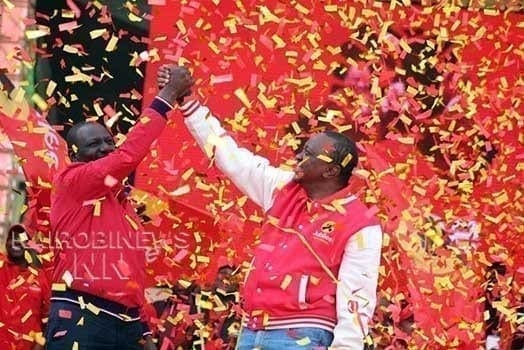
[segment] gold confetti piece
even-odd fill
[[[93,203],[93,216],[97,217],[100,216],[101,212],[101,207],[102,203],[99,201],[97,201]]]
[[[92,303],[88,303],[86,306],[86,308],[94,314],[97,315],[100,313],[100,308],[99,308],[93,304]]]
[[[15,6],[11,2],[7,0],[3,0],[3,2],[6,6],[8,9],[9,10],[13,10]]]
[[[290,284],[292,280],[292,276],[288,274],[286,274],[286,275],[282,281],[280,285],[280,287],[282,290],[286,290]]]
[[[115,122],[122,116],[122,112],[120,111],[110,117],[105,123],[106,127],[110,129],[111,129]]]
[[[400,137],[396,140],[399,141],[399,142],[404,144],[408,144],[412,145],[415,144],[415,140],[414,137],[410,136],[405,136],[407,137]]]
[[[372,174],[370,172],[364,169],[357,169],[353,172],[357,175],[363,178],[370,178],[368,177]]]
[[[199,255],[198,254],[196,258],[197,262],[202,263],[208,263],[210,262],[210,258],[207,256]]]
[[[50,34],[50,29],[47,27],[43,26],[39,26],[40,29],[32,30],[26,30],[25,34],[27,39],[29,40],[36,39],[41,37],[46,36]]]
[[[125,217],[126,219],[134,230],[137,230],[139,226],[138,225],[130,216],[126,214]]]
[[[218,55],[219,53],[220,55],[220,50],[216,44],[214,42],[210,41],[208,44],[208,46],[214,53]]]
[[[332,163],[333,161],[333,159],[328,156],[321,154],[319,155],[317,155],[316,158],[327,163]]]
[[[72,347],[72,349],[70,350],[77,350],[79,349],[79,345],[77,341],[74,341]]]
[[[234,18],[229,19],[224,21],[224,26],[228,28],[231,34],[236,34],[238,31],[236,26],[237,22],[238,21]]]
[[[509,201],[509,198],[507,192],[504,190],[499,193],[496,193],[494,194],[495,198],[495,203],[498,205],[500,205]]]
[[[75,54],[79,54],[79,52],[80,52],[78,48],[67,44],[63,46],[63,51],[68,53]]]
[[[291,125],[293,129],[296,134],[300,134],[301,132],[301,130],[297,122],[295,121],[291,123]]]
[[[306,336],[306,337],[300,339],[296,341],[297,345],[301,346],[305,346],[311,344],[311,342],[310,338]]]
[[[212,187],[210,185],[206,184],[199,180],[199,181],[196,182],[196,186],[195,187],[200,190],[205,191],[210,191]]]
[[[201,243],[202,241],[202,239],[199,232],[195,231],[196,232],[193,232],[196,244],[197,243]]]
[[[295,9],[301,13],[305,15],[309,14],[310,12],[310,10],[308,8],[301,4],[297,2],[295,5]]]
[[[92,85],[92,77],[83,73],[78,69],[75,67],[72,68],[74,74],[72,75],[65,76],[65,81],[68,82],[86,82],[90,85]]]
[[[345,158],[343,159],[341,163],[342,167],[346,167],[353,158],[352,154],[348,153],[350,154],[347,154]]]
[[[257,98],[261,101],[264,106],[265,107],[269,109],[273,108],[276,104],[278,102],[276,98],[274,97],[270,99],[267,98],[264,94],[260,92],[257,96]]]
[[[116,48],[116,46],[118,41],[118,37],[117,37],[113,35],[106,46],[105,51],[110,52],[114,51]]]
[[[251,108],[251,104],[244,90],[240,88],[239,88],[234,91],[234,95],[243,103],[245,107],[250,108]]]
[[[305,116],[309,119],[310,119],[315,116],[314,115],[311,111],[304,106],[302,108],[301,106],[300,113]]]
[[[100,117],[104,115],[104,114],[101,107],[99,103],[95,103],[93,106],[94,109],[96,114]]]
[[[82,316],[78,321],[76,324],[78,326],[83,326],[84,324],[84,317]]]
[[[173,191],[168,193],[171,196],[180,196],[191,192],[190,186],[187,184],[184,185],[178,188]]]
[[[46,90],[46,94],[48,97],[52,95],[55,90],[57,86],[57,83],[52,80],[51,79],[48,83]]]
[[[260,24],[262,24],[262,25],[268,22],[280,23],[280,18],[276,16],[265,6],[260,6],[259,9],[261,13],[262,16],[260,16]]]
[[[33,259],[31,253],[27,250],[25,250],[24,253],[24,258],[28,264],[32,264],[33,263]]]
[[[23,242],[28,241],[29,239],[28,234],[27,236],[26,232],[21,232],[18,236],[18,240],[19,240]]]
[[[28,320],[30,316],[31,318],[32,313],[32,311],[30,308],[26,313],[21,319],[21,322],[24,323]]]
[[[52,283],[51,289],[54,291],[66,291],[67,287],[65,283]]]
[[[128,13],[128,18],[130,21],[131,22],[136,22],[134,23],[141,22],[143,21],[143,18],[138,16],[131,12]]]
[[[96,29],[89,32],[90,36],[91,39],[95,39],[100,37],[107,33],[107,29],[103,28],[105,29]]]
[[[413,191],[416,193],[422,195],[420,196],[425,196],[426,194],[426,190],[423,188],[417,185],[414,185],[413,187]]]
[[[361,231],[360,231],[354,236],[356,236],[357,246],[358,249],[361,250],[366,248],[364,237]]]
[[[184,23],[182,19],[178,19],[176,23],[176,26],[180,33],[184,35],[187,33],[187,30]]]
[[[189,179],[194,172],[194,168],[190,168],[184,172],[181,177],[182,177],[183,180],[186,181]]]
[[[280,38],[277,34],[275,34],[271,37],[275,44],[276,44],[275,48],[277,49],[282,48],[286,46],[286,43],[282,40],[284,39]]]
[[[263,320],[262,322],[263,326],[267,326],[269,322],[269,314],[265,313],[263,315]]]

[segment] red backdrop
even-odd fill
[[[240,143],[280,164],[291,157],[300,140],[325,125],[346,132],[358,140],[362,150],[362,163],[353,180],[361,186],[359,193],[383,220],[386,234],[380,295],[394,306],[408,298],[420,328],[411,341],[421,344],[432,338],[436,348],[468,347],[482,337],[482,277],[486,266],[495,261],[505,264],[512,279],[522,280],[522,260],[515,247],[524,245],[521,223],[517,221],[522,212],[521,172],[523,167],[521,106],[523,40],[522,13],[457,8],[449,5],[422,8],[377,2],[353,4],[346,2],[215,1],[179,3],[178,1],[149,1],[154,4],[149,53],[141,55],[148,63],[144,99],[147,104],[155,94],[155,71],[160,63],[180,63],[191,68],[197,81],[196,92]],[[188,277],[202,276],[202,271],[213,273],[217,265],[227,261],[239,264],[249,258],[249,247],[256,239],[260,210],[252,206],[203,156],[186,131],[180,116],[175,115],[171,124],[137,173],[137,185],[173,203],[169,215],[184,215],[206,221],[205,227],[197,230],[208,244],[190,246],[205,258],[191,264],[191,251],[182,258],[173,273]],[[474,252],[439,251],[457,218],[479,224],[481,241]],[[523,285],[509,282],[500,308],[507,319],[515,321],[515,306]],[[458,287],[469,293],[457,293],[473,307],[459,320],[452,318]],[[164,217],[155,219],[162,236],[176,235],[180,228]],[[433,244],[434,250],[412,250],[409,244],[417,232]],[[391,328],[379,335],[384,339],[403,338],[398,328]],[[447,230],[429,229],[431,216],[439,216]],[[449,284],[441,281],[448,265],[459,264],[453,276],[448,270]],[[430,263],[441,267],[437,272],[424,268]],[[176,249],[166,255],[177,255]]]

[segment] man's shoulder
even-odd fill
[[[77,170],[83,167],[83,166],[88,163],[82,162],[75,162],[69,164],[62,169],[58,172],[57,172],[53,178],[53,183],[62,182],[71,174],[75,172]]]

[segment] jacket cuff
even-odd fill
[[[141,321],[142,335],[143,339],[144,338],[149,335],[152,335],[152,331],[151,331],[147,322]]]
[[[180,109],[184,117],[188,117],[196,111],[201,105],[198,100],[190,100],[186,102],[180,107]]]
[[[165,100],[158,96],[156,96],[152,102],[151,101],[150,107],[160,114],[165,118],[167,118],[167,113],[174,109],[174,107],[169,103]]]

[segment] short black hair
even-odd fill
[[[223,265],[222,265],[218,268],[217,273],[219,273],[223,272],[223,271],[228,269],[232,271],[233,273],[236,269],[237,268],[233,265],[227,264]]]
[[[324,132],[324,134],[333,140],[334,151],[331,155],[334,164],[340,165],[341,169],[340,178],[345,182],[347,182],[351,176],[353,170],[358,163],[358,153],[356,143],[351,139],[345,135],[339,132],[329,130]],[[350,157],[348,162],[348,157]]]
[[[81,128],[87,125],[92,122],[82,121],[80,122],[75,124],[71,127],[67,133],[66,138],[66,140],[68,148],[68,152],[70,153],[74,151],[73,145],[77,144],[78,133]]]

